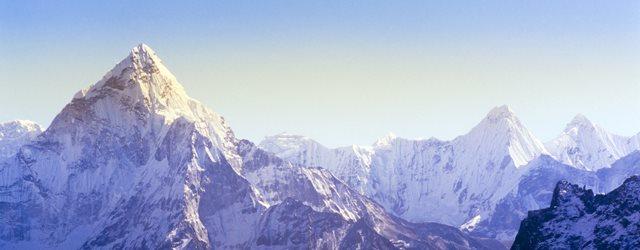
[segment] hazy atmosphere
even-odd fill
[[[29,119],[46,126],[72,97],[72,93],[96,82],[137,44],[144,42],[154,49],[192,97],[226,117],[238,137],[259,141],[265,136],[285,131],[309,136],[327,145],[368,144],[390,131],[407,138],[432,137],[447,139],[467,132],[494,106],[508,104],[535,135],[545,141],[557,135],[576,113],[581,113],[615,133],[629,136],[637,133],[640,126],[640,36],[640,1],[477,1],[452,4],[448,1],[324,1],[313,3],[309,1],[220,1],[181,6],[164,1],[111,1],[107,3],[52,1],[1,1],[0,10],[0,120]]]

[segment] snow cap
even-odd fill
[[[567,125],[564,131],[568,131],[574,128],[586,128],[595,127],[595,124],[590,121],[587,117],[582,114],[577,114]]]
[[[397,138],[397,137],[394,133],[390,132],[383,136],[385,137],[380,138],[374,142],[374,146],[378,146],[377,147],[390,145],[391,142]]]
[[[486,117],[488,119],[497,119],[515,117],[515,114],[511,108],[507,105],[502,105],[500,106],[494,107],[494,108],[490,110]]]

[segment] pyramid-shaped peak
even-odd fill
[[[538,155],[546,153],[544,146],[521,122],[515,115],[511,108],[505,105],[492,109],[483,120],[466,134],[458,137],[453,142],[460,147],[474,150],[473,155],[488,158],[495,162],[499,162],[506,154],[510,157],[516,167],[524,166]]]
[[[186,94],[182,86],[171,72],[163,65],[162,61],[157,55],[155,51],[145,44],[141,43],[131,49],[129,55],[121,61],[102,78],[102,80],[91,86],[78,92],[74,97],[74,99],[94,96],[99,93],[105,88],[114,89],[122,91],[126,91],[132,89],[137,89],[152,97],[159,96],[165,97],[170,96],[181,96],[186,97]]]
[[[394,140],[398,138],[393,132],[388,132],[386,135],[376,140],[373,145],[377,147],[386,146],[390,145]]]
[[[129,57],[133,59],[134,62],[138,62],[152,64],[161,63],[161,61],[157,56],[154,50],[152,49],[147,45],[143,43],[140,44],[131,49]]]
[[[160,73],[170,75],[172,78],[173,76],[166,68],[163,64],[161,59],[157,56],[156,52],[147,45],[142,43],[131,49],[128,57],[123,60],[116,68],[121,67],[132,67],[138,70],[143,70],[148,73]]]
[[[491,119],[499,119],[515,117],[515,113],[513,111],[510,107],[506,105],[501,105],[503,106],[499,106],[495,107],[489,111],[486,118]]]
[[[529,135],[530,133],[524,126],[516,116],[512,109],[506,105],[495,107],[489,111],[485,118],[468,133],[471,134],[477,134],[480,136],[488,134],[501,134],[507,136],[514,133],[523,133]]]
[[[52,128],[52,133],[65,133],[72,127],[93,126],[91,131],[102,129],[113,130],[114,133],[128,133],[128,131],[121,131],[117,129],[138,126],[136,131],[148,131],[155,134],[163,126],[167,126],[177,121],[184,121],[198,123],[198,131],[207,136],[212,136],[220,144],[226,144],[229,139],[233,140],[232,133],[225,123],[223,118],[186,94],[184,89],[174,76],[161,62],[154,51],[145,44],[140,44],[131,49],[130,53],[114,67],[100,80],[93,85],[78,92],[73,99],[56,117],[49,128]],[[78,119],[86,123],[77,123]]]
[[[141,53],[155,54],[155,50],[154,52],[148,45],[144,43],[140,43],[132,49],[132,52]]]
[[[567,125],[566,130],[569,130],[576,127],[595,127],[595,124],[588,119],[587,117],[582,114],[577,114]]]

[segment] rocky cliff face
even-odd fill
[[[620,187],[605,195],[594,195],[592,191],[565,181],[559,182],[555,188],[550,207],[530,212],[527,217],[521,224],[520,229],[511,249],[544,249],[555,248],[578,249],[634,249],[640,247],[640,179],[637,175],[626,180]]]

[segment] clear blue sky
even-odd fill
[[[329,145],[368,144],[390,131],[406,138],[434,137],[450,139],[469,130],[494,106],[508,104],[540,139],[547,140],[558,134],[577,112],[617,133],[627,135],[640,132],[640,1],[577,1],[218,1],[205,1],[186,4],[170,1],[0,1],[0,120],[30,119],[47,126],[76,91],[97,81],[135,45],[143,41],[155,50],[192,96],[226,117],[238,136],[258,141],[267,135],[285,131],[307,135]]]

